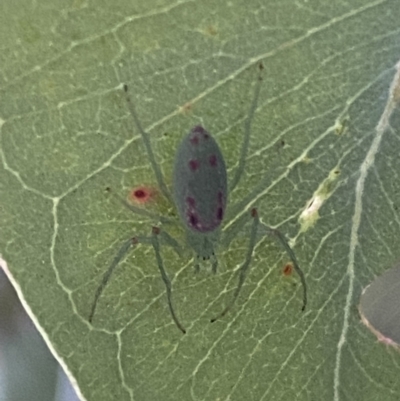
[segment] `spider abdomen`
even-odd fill
[[[216,230],[221,225],[224,215],[227,202],[227,175],[225,162],[221,151],[215,139],[202,126],[195,126],[181,142],[176,152],[173,179],[174,200],[180,217],[187,228],[192,231],[206,233]]]

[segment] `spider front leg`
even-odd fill
[[[125,83],[124,90],[129,110],[142,137],[149,159],[151,165],[156,177],[157,181],[162,192],[167,199],[172,202],[171,194],[166,184],[159,165],[155,158],[148,133],[144,130],[141,124],[135,108],[134,104],[131,99],[128,91],[128,87]]]
[[[181,249],[178,243],[174,238],[164,231],[157,227],[152,227],[152,236],[141,236],[133,237],[124,243],[118,252],[107,271],[106,271],[98,288],[97,288],[94,300],[89,317],[89,322],[92,322],[96,309],[98,301],[112,274],[119,263],[125,256],[132,246],[139,244],[137,243],[151,244],[155,252],[158,267],[160,271],[163,280],[166,287],[168,304],[171,315],[177,327],[185,334],[186,331],[179,321],[175,313],[172,302],[172,288],[171,283],[165,270],[160,250],[160,245],[159,236],[163,244],[173,247],[176,252],[181,256]]]

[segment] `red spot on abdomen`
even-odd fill
[[[198,160],[194,159],[193,159],[189,161],[189,167],[191,171],[195,171],[199,168],[199,164],[200,165]]]
[[[209,163],[212,167],[216,167],[217,165],[217,156],[214,154],[210,156],[209,159]]]
[[[206,131],[205,130],[202,126],[199,125],[192,128],[192,133],[197,133],[202,134]]]
[[[197,229],[199,221],[197,215],[193,213],[192,212],[189,216],[189,220],[190,224],[193,228]]]
[[[216,217],[219,222],[219,224],[222,220],[224,215],[225,203],[224,195],[220,190],[218,193],[218,205]]]
[[[188,206],[193,208],[193,206],[194,208],[196,203],[194,198],[190,196],[189,196],[187,197],[186,198],[186,202]]]
[[[192,135],[190,139],[191,143],[197,145],[199,142],[199,138],[208,139],[210,136],[206,130],[201,126],[200,125],[192,128],[191,133]]]

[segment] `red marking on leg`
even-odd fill
[[[253,208],[251,211],[251,215],[253,218],[257,216],[258,214],[258,212],[256,208]]]

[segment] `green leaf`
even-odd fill
[[[387,115],[389,124],[376,128],[390,101],[390,88],[400,56],[400,3],[396,0],[334,2],[325,0],[285,1],[88,2],[4,1],[0,4],[0,198],[0,262],[50,347],[86,400],[378,400],[397,400],[400,389],[398,378],[399,355],[389,353],[360,322],[356,306],[363,287],[399,257],[400,117],[396,107]],[[193,125],[203,124],[215,137],[223,150],[231,178],[240,153],[244,121],[250,105],[259,61],[265,68],[258,110],[255,115],[245,175],[231,196],[227,225],[256,205],[262,221],[286,234],[305,273],[309,289],[309,307],[301,314],[301,287],[297,276],[287,277],[282,271],[289,258],[272,238],[259,238],[249,274],[235,307],[222,319],[212,324],[209,320],[228,303],[238,280],[235,272],[247,252],[249,224],[227,249],[218,249],[219,271],[214,276],[206,266],[195,276],[189,248],[180,259],[171,249],[162,249],[163,260],[172,281],[175,310],[189,333],[183,336],[171,320],[163,285],[151,246],[139,246],[119,265],[101,297],[92,325],[87,321],[97,287],[121,245],[132,235],[148,235],[154,222],[130,212],[105,193],[106,186],[124,198],[137,186],[157,186],[142,142],[127,107],[121,85],[128,83],[143,126],[149,131],[154,151],[170,186],[175,147]],[[174,216],[174,207],[158,196],[147,208],[162,215]],[[169,233],[183,243],[183,230],[172,228]]]

